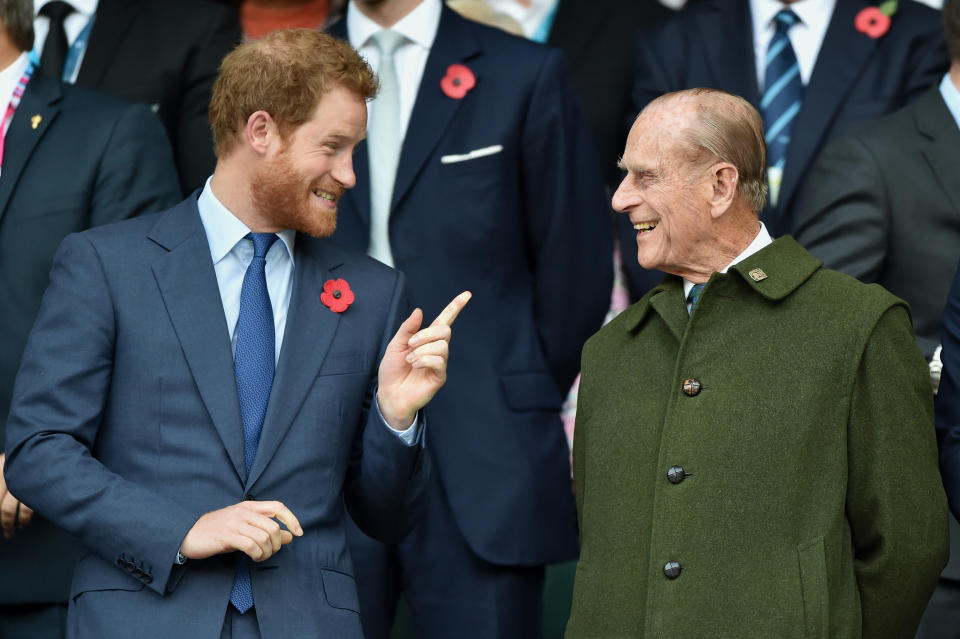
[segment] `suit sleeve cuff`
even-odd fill
[[[421,439],[422,423],[420,416],[420,412],[418,411],[411,426],[402,431],[398,431],[390,427],[382,416],[378,401],[375,397],[374,402],[377,415],[381,424],[390,432],[402,440],[404,444],[410,447],[418,445]]]

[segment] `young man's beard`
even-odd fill
[[[314,237],[326,237],[332,235],[336,227],[336,209],[331,210],[312,205],[313,189],[333,194],[337,199],[346,190],[339,184],[332,180],[309,184],[304,177],[293,165],[288,155],[284,152],[254,175],[251,181],[251,194],[254,206],[274,223],[282,227],[302,232]]]

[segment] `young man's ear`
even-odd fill
[[[245,133],[248,145],[258,154],[265,154],[273,140],[278,136],[278,132],[276,123],[272,118],[269,113],[263,110],[258,110],[250,115],[247,121]]]

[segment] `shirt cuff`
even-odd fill
[[[404,442],[404,444],[411,447],[417,445],[420,441],[420,434],[422,430],[420,417],[418,411],[411,426],[402,431],[398,431],[389,426],[382,415],[378,401],[375,396],[375,405],[378,418],[385,428]]]

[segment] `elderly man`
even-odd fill
[[[17,378],[7,430],[6,477],[12,493],[81,540],[88,550],[75,571],[68,615],[68,637],[89,638],[197,639],[277,637],[362,639],[356,591],[345,529],[346,509],[367,534],[396,543],[413,527],[428,483],[420,410],[445,381],[450,325],[470,294],[461,294],[422,331],[419,309],[404,320],[404,276],[363,255],[331,243],[340,195],[355,184],[351,154],[366,132],[366,102],[377,88],[370,69],[351,47],[313,30],[279,31],[256,43],[243,45],[225,58],[212,96],[211,119],[219,161],[204,189],[168,211],[70,236],[63,242]]]
[[[947,508],[937,469],[931,397],[925,363],[913,339],[907,305],[880,288],[826,269],[788,236],[773,241],[757,217],[764,204],[765,149],[760,115],[743,99],[717,90],[696,89],[666,95],[649,104],[633,125],[622,161],[628,173],[613,198],[614,209],[628,214],[635,231],[639,264],[668,272],[666,279],[592,338],[585,347],[574,455],[582,547],[567,638],[688,636],[692,637],[878,639],[911,637],[947,556]]]

